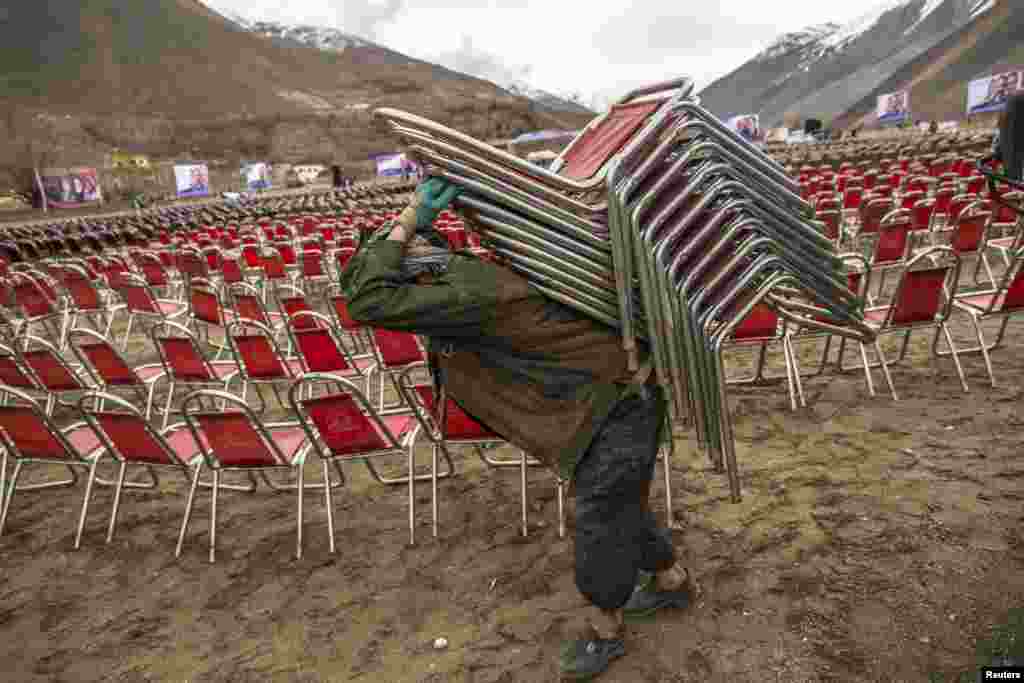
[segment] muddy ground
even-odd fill
[[[563,634],[579,627],[584,605],[573,584],[571,499],[566,539],[558,538],[554,478],[543,470],[530,470],[530,536],[519,536],[518,471],[491,471],[468,452],[459,456],[460,477],[441,483],[441,538],[430,538],[428,486],[419,487],[418,544],[408,547],[406,491],[374,484],[360,465],[348,466],[349,487],[336,497],[339,551],[329,555],[323,497],[307,497],[305,558],[293,560],[295,504],[292,494],[227,492],[221,497],[218,562],[207,564],[209,493],[201,494],[182,559],[172,557],[187,488],[185,479],[165,476],[158,492],[126,494],[117,536],[109,547],[103,541],[113,492],[102,488],[95,494],[82,550],[71,550],[82,489],[17,494],[0,548],[0,678],[5,681],[348,681],[484,683],[557,680],[556,657]],[[994,355],[1000,386],[990,388],[980,356],[964,357],[971,393],[962,393],[951,360],[929,357],[930,334],[914,340],[908,362],[892,371],[901,400],[886,396],[880,372],[874,373],[880,396],[869,398],[861,373],[829,374],[806,380],[808,407],[791,412],[783,385],[737,388],[731,395],[745,498],[731,504],[725,477],[713,472],[690,432],[678,432],[672,474],[677,539],[699,573],[704,598],[690,609],[629,626],[628,653],[601,679],[607,683],[950,681],[973,674],[979,647],[1024,604],[1024,437],[1024,329],[1016,322],[1006,347]],[[663,518],[666,511],[660,470],[653,505]],[[963,318],[953,326],[961,344],[972,339]],[[736,372],[750,365],[747,355],[729,355]],[[437,637],[447,638],[447,649],[433,649]],[[318,463],[309,463],[309,477],[319,477]],[[777,372],[780,353],[768,356]],[[810,367],[811,346],[801,352]]]

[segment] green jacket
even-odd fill
[[[544,296],[513,271],[463,252],[454,255],[445,273],[425,285],[402,280],[400,268],[404,244],[383,239],[358,250],[341,276],[342,290],[354,320],[373,326],[412,332],[428,337],[432,349],[439,350],[438,363],[448,393],[466,412],[527,453],[555,468],[567,481],[600,427],[632,379],[618,333]]]

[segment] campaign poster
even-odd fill
[[[406,158],[404,154],[392,154],[380,155],[375,158],[378,176],[387,177],[398,176],[403,175],[406,169]]]
[[[96,168],[74,168],[70,169],[53,170],[45,169],[40,173],[41,190],[45,193],[47,205],[53,208],[74,208],[84,205],[103,201]]]
[[[759,124],[759,116],[754,114],[747,114],[729,118],[726,123],[728,127],[749,142],[754,142],[762,139],[761,130]]]
[[[409,176],[418,171],[418,166],[403,153],[378,155],[372,158],[376,163],[378,176],[385,177]]]
[[[968,84],[967,105],[967,115],[991,112],[1003,111],[1010,96],[1021,90],[1024,85],[1022,81],[1024,73],[1016,71],[993,75],[972,81]]]
[[[206,163],[191,163],[174,165],[174,171],[177,194],[178,198],[185,198],[206,197],[210,195],[209,171]]]
[[[272,187],[271,174],[271,168],[269,164],[264,162],[246,163],[241,168],[242,184],[246,191],[253,192],[267,190]]]
[[[879,96],[877,102],[877,117],[879,122],[890,123],[898,123],[903,121],[909,117],[909,92],[902,91]]]

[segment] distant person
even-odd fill
[[[933,120],[929,123],[928,131],[930,135],[934,135],[938,133],[938,125],[937,121]]]
[[[200,166],[193,166],[191,170],[191,183],[186,192],[191,195],[202,195],[209,194],[209,181],[208,176],[204,168]]]
[[[344,188],[345,179],[339,165],[334,165],[331,167],[332,173],[332,185],[336,190]]]

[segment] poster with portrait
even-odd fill
[[[389,154],[379,155],[373,158],[376,163],[377,171],[377,175],[383,177],[390,177],[401,176],[409,172],[412,168],[412,164],[402,152],[395,154]]]
[[[267,190],[272,187],[271,175],[272,170],[269,164],[265,162],[255,162],[242,165],[240,172],[242,181],[242,185],[245,190],[251,192]]]
[[[886,123],[898,123],[907,119],[910,115],[909,100],[909,93],[907,90],[878,96],[877,102],[877,117],[879,122]]]
[[[197,162],[174,165],[174,169],[177,197],[182,198],[188,198],[205,197],[210,195],[209,171],[206,163]]]
[[[754,142],[762,139],[762,133],[759,124],[759,116],[755,114],[747,114],[729,118],[726,123],[728,127],[749,142]]]
[[[1003,111],[1010,96],[1024,88],[1022,81],[1024,73],[1017,71],[1011,71],[986,77],[972,81],[968,84],[967,103],[967,115]]]
[[[40,182],[49,208],[73,208],[102,201],[102,194],[98,179],[97,169],[92,168],[74,168],[70,169],[43,169],[40,173]]]

